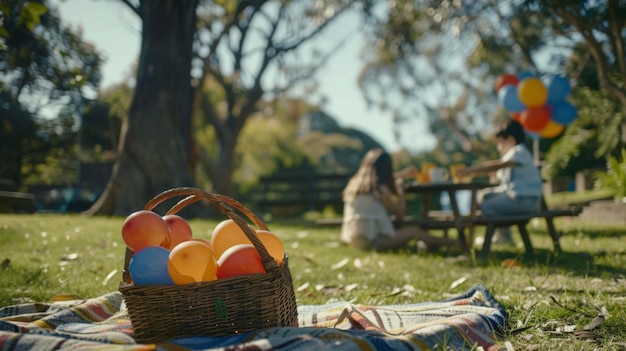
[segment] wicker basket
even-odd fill
[[[174,214],[191,203],[206,200],[219,208],[221,212],[237,223],[243,230],[260,254],[267,274],[244,275],[211,281],[181,285],[134,285],[128,271],[129,262],[133,254],[131,250],[127,249],[124,263],[123,280],[120,284],[119,289],[125,299],[136,340],[141,343],[154,343],[185,336],[207,336],[214,337],[231,335],[271,327],[298,325],[296,301],[286,253],[281,266],[277,265],[255,233],[241,216],[234,212],[233,209],[244,215],[260,229],[267,230],[265,224],[249,210],[235,200],[226,196],[207,192],[193,188],[175,188],[157,195],[147,203],[144,209],[151,210],[160,203],[168,199],[181,196],[185,197],[170,209],[166,214]]]

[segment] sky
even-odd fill
[[[415,128],[415,134],[408,133],[410,140],[404,140],[400,143],[394,139],[392,120],[390,115],[373,108],[369,110],[357,84],[357,77],[362,64],[358,58],[361,42],[356,38],[345,43],[340,50],[318,74],[320,92],[326,96],[326,102],[323,106],[324,111],[335,118],[341,126],[355,128],[368,134],[380,143],[389,151],[396,151],[403,146],[411,150],[422,150],[430,146],[428,137],[424,135],[420,138],[415,138],[420,127],[413,125],[406,128]],[[67,25],[82,27],[84,39],[94,44],[98,50],[105,55],[106,60],[102,68],[103,78],[101,84],[101,88],[123,81],[131,70],[132,65],[138,57],[141,40],[140,35],[140,22],[136,15],[120,2],[112,0],[52,0],[53,4],[57,7],[63,22]]]

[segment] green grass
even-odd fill
[[[546,196],[546,201],[549,207],[568,207],[568,205],[578,205],[587,203],[594,200],[612,199],[616,193],[608,189],[597,190],[597,189],[590,190],[571,192],[558,192]]]
[[[624,241],[626,228],[605,226],[560,218],[555,222],[562,233],[561,241],[564,253],[555,256],[543,222],[529,227],[536,252],[535,257],[525,257],[522,247],[494,247],[490,257],[481,259],[470,255],[459,256],[451,252],[416,253],[409,249],[387,253],[361,252],[338,244],[338,227],[320,227],[273,222],[267,224],[283,241],[290,256],[289,265],[293,277],[298,304],[320,304],[342,299],[356,303],[378,305],[440,300],[463,292],[474,284],[483,284],[493,292],[510,314],[510,327],[507,337],[517,349],[560,350],[564,349],[587,350],[620,350],[626,348],[626,255]],[[0,307],[27,301],[48,301],[60,294],[90,297],[117,290],[121,277],[125,249],[120,232],[122,218],[85,217],[74,215],[4,215],[0,216],[0,261],[4,260],[0,274]],[[593,338],[578,338],[573,332],[558,332],[564,328],[574,325],[580,330],[605,308],[609,317],[595,330]],[[217,221],[205,220],[190,220],[195,237],[208,238]],[[505,268],[500,264],[506,258],[515,258],[522,263],[521,267]]]

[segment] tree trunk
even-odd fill
[[[193,176],[189,166],[191,143],[190,134],[192,91],[190,76],[193,37],[195,30],[197,0],[143,0],[137,10],[143,21],[142,31],[142,42],[136,81],[136,87],[128,118],[122,125],[117,159],[104,193],[86,214],[120,215],[124,216],[141,209],[150,198],[163,191],[177,186],[193,186]]]

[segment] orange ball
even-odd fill
[[[189,240],[181,243],[170,251],[168,262],[168,272],[172,280],[177,284],[185,284],[215,280],[217,272],[217,262],[212,249],[202,242]]]
[[[273,257],[278,265],[282,264],[284,258],[285,252],[284,247],[280,239],[274,234],[268,231],[264,230],[257,230],[256,233],[259,239],[263,244],[267,250],[271,257]]]
[[[229,248],[239,244],[251,244],[245,233],[243,231],[232,219],[228,219],[219,223],[214,230],[211,237],[211,242],[215,255],[218,259]]]
[[[242,275],[251,274],[262,274],[266,273],[262,260],[260,255],[254,246],[250,244],[238,244],[226,250],[217,261],[217,278],[220,279]]]

